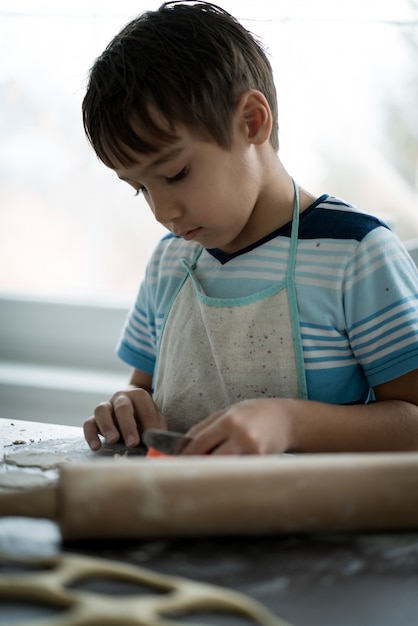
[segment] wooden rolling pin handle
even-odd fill
[[[58,489],[56,484],[32,488],[34,489],[23,491],[4,492],[0,494],[0,516],[17,516],[43,518],[54,520],[58,520],[57,499]]]

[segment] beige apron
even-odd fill
[[[154,400],[168,420],[169,429],[185,432],[193,425],[218,410],[245,399],[274,397],[307,398],[307,392],[294,277],[299,221],[299,202],[298,189],[295,184],[295,197],[291,238],[286,277],[271,287],[251,296],[229,299],[212,298],[205,294],[194,273],[202,249],[192,263],[182,259],[186,274],[166,316],[159,347],[154,388]]]

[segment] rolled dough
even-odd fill
[[[35,451],[28,450],[13,452],[4,455],[4,462],[13,465],[21,467],[37,467],[46,470],[56,468],[64,464],[71,462],[71,458],[63,454],[51,452],[47,450],[39,449]]]
[[[165,626],[186,624],[180,617],[192,614],[198,621],[198,613],[204,611],[220,613],[220,624],[224,613],[242,616],[257,626],[290,626],[287,622],[274,615],[260,603],[244,594],[216,586],[178,577],[164,575],[139,567],[96,558],[65,553],[54,557],[39,560],[40,571],[33,572],[34,560],[29,561],[33,570],[28,574],[16,575],[12,578],[0,574],[0,599],[10,600],[10,598],[31,601],[35,597],[42,603],[57,607],[57,600],[61,599],[66,610],[47,622],[52,626],[98,626],[111,623],[120,626]],[[93,593],[79,593],[75,588],[68,595],[68,586],[75,581],[98,577],[145,584],[159,593],[140,595],[107,596]],[[0,555],[6,563],[6,555]],[[18,559],[9,558],[12,563]]]

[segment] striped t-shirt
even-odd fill
[[[396,235],[381,221],[332,196],[322,195],[300,215],[295,277],[308,395],[309,399],[339,404],[365,402],[373,397],[371,388],[418,368],[418,270]],[[129,316],[118,347],[119,358],[138,369],[153,375],[163,322],[185,272],[181,259],[192,261],[201,247],[197,242],[187,242],[170,234],[160,241],[149,263],[134,306]],[[217,249],[204,249],[198,260],[195,273],[206,294],[214,298],[241,298],[264,290],[285,277],[290,243],[291,222],[251,246],[231,255],[226,254]]]

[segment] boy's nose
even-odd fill
[[[181,210],[178,204],[170,195],[166,196],[164,195],[163,197],[159,196],[160,197],[153,196],[151,199],[151,208],[155,218],[159,223],[163,224],[168,224],[175,220],[181,214]]]

